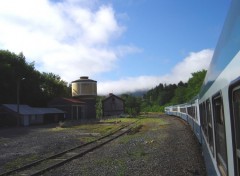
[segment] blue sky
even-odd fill
[[[129,56],[129,60],[124,59],[119,62],[120,71],[122,76],[137,76],[142,74],[147,75],[152,75],[163,74],[169,71],[171,67],[188,55],[189,52],[202,50],[207,48],[214,49],[222,27],[230,1],[198,1],[186,0],[182,1],[174,0],[156,0],[146,1],[148,0],[130,1],[129,3],[125,3],[125,1],[117,0],[112,3],[116,11],[126,13],[127,19],[120,19],[123,24],[127,26],[127,30],[118,42],[135,45],[143,51]],[[136,68],[132,70],[127,67],[127,64],[136,65]],[[114,79],[120,76],[115,74],[106,76],[112,76]],[[144,69],[145,64],[149,68]]]
[[[20,2],[17,0],[9,0],[0,4],[0,33],[2,34],[0,38],[0,49],[7,49],[16,53],[23,52],[29,62],[35,61],[36,69],[47,72],[52,72],[61,76],[64,81],[70,82],[79,78],[79,76],[88,75],[90,78],[98,81],[98,94],[103,95],[112,92],[117,94],[139,90],[145,90],[154,87],[160,83],[178,83],[180,80],[187,81],[192,72],[203,69],[207,69],[218,40],[231,0],[225,0],[141,0],[63,0],[59,1],[37,0],[23,0]]]

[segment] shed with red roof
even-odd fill
[[[66,98],[60,97],[62,98],[56,98],[49,102],[49,107],[52,107],[60,109],[66,112],[66,117],[67,119],[82,120],[86,118],[85,112],[85,108],[86,108],[85,102],[78,100],[80,99],[72,98]]]

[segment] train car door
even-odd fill
[[[227,175],[227,155],[226,142],[225,123],[224,111],[222,98],[220,93],[213,97],[213,111],[215,126],[215,134],[216,152],[216,157],[219,170],[221,173],[221,175]]]

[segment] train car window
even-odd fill
[[[188,116],[189,115],[192,117],[191,107],[187,107]]]
[[[204,133],[208,140],[207,126],[207,121],[206,110],[205,101],[203,104],[203,115],[204,119],[203,117],[204,128],[202,129],[204,129]]]
[[[178,107],[173,107],[173,111],[178,111],[177,108]]]
[[[215,125],[214,124],[215,130],[215,134],[216,152],[216,156],[218,167],[222,175],[227,175],[227,159],[226,140],[225,125],[224,112],[222,98],[220,94],[219,94],[213,98],[213,113]]]
[[[239,86],[234,89],[233,88],[232,97],[232,108],[234,124],[235,138],[235,153],[237,169],[238,175],[240,175],[240,86]]]
[[[212,154],[214,153],[213,137],[213,132],[212,117],[212,113],[210,100],[207,100],[206,103],[206,107],[207,121],[207,123],[208,121],[207,126],[209,144]]]
[[[201,123],[203,131],[206,137],[206,121],[205,123],[206,119],[205,107],[205,103],[201,103],[200,108],[201,110],[200,111]]]
[[[193,108],[193,115],[194,119],[198,119],[196,117],[196,106],[191,107]]]
[[[190,106],[192,107],[187,107],[187,111],[188,113],[192,118],[196,119],[195,113],[196,115],[195,110],[195,106]]]
[[[185,107],[181,107],[180,110],[180,112],[185,113],[186,113],[186,108]]]
[[[191,116],[194,120],[194,112],[192,104],[190,108]]]
[[[203,118],[203,106],[202,102],[199,106],[200,112],[200,121],[202,128],[204,127]]]

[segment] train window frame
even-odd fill
[[[197,108],[196,110],[197,106],[194,104],[193,108],[193,112],[194,118],[197,122],[198,121],[197,116]]]
[[[240,78],[239,76],[236,80],[232,81],[229,87],[229,103],[230,115],[231,125],[232,139],[233,153],[234,163],[234,167],[235,175],[240,175],[240,163],[237,156],[237,144],[235,124],[234,110],[233,107],[234,107],[233,103],[233,94],[235,91],[240,89]]]
[[[208,140],[211,151],[214,156],[214,133],[213,128],[214,130],[213,119],[213,113],[212,104],[210,100],[211,99],[207,99],[205,104],[206,106],[206,110],[207,124]]]
[[[201,103],[200,102],[199,107],[200,121],[202,132],[204,131],[204,120],[203,117],[204,119],[203,110],[203,103]]]
[[[223,175],[227,175],[228,171],[228,159],[227,161],[228,155],[227,151],[226,138],[225,118],[224,113],[224,105],[221,90],[214,95],[212,97],[212,102],[213,118],[214,124],[215,148],[217,165],[221,174]],[[223,140],[219,137],[224,137],[224,140]],[[220,134],[223,133],[225,134]],[[225,160],[224,158],[225,156]]]
[[[204,102],[203,101],[200,105],[200,111],[201,125],[203,135],[206,137],[205,130],[205,119],[206,117],[204,105],[205,106]]]
[[[206,105],[205,101],[201,104],[203,104],[203,118],[204,116],[203,121],[203,125],[204,123],[203,130],[205,135],[207,139],[208,142],[208,138],[207,127],[206,118],[207,120],[206,111]]]

